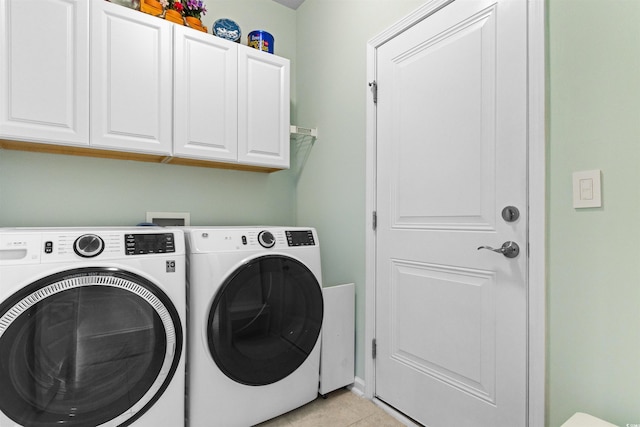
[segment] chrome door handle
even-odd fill
[[[518,256],[520,251],[518,244],[512,241],[508,241],[503,243],[502,247],[495,249],[489,246],[481,246],[477,248],[479,250],[484,249],[493,251],[498,253],[502,253],[505,257],[510,258],[514,258]]]

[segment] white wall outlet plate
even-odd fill
[[[601,170],[591,170],[587,171],[573,172],[573,208],[593,208],[602,206],[601,187]]]

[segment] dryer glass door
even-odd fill
[[[320,285],[311,271],[304,264],[287,256],[269,255],[251,260],[234,271],[223,284],[214,299],[208,318],[208,335],[209,349],[218,367],[230,378],[237,382],[248,385],[265,385],[279,381],[293,372],[304,362],[317,343],[321,329],[323,313],[323,299]]]
[[[182,333],[178,314],[166,296],[147,280],[134,274],[114,269],[95,268],[70,271],[42,279],[0,304],[0,411],[19,425],[39,427],[68,426],[128,425],[145,412],[166,387],[175,371],[181,350]]]

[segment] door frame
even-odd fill
[[[546,340],[546,123],[545,0],[527,0],[528,76],[527,148],[528,235],[529,242],[528,255],[528,301],[527,396],[528,426],[545,426]],[[376,237],[373,214],[376,210],[376,128],[376,109],[371,91],[371,86],[367,86],[366,121],[366,191],[365,290],[365,373],[363,394],[368,398],[375,400],[375,362],[372,356],[372,343],[376,335],[375,325],[376,313]],[[377,49],[391,39],[455,0],[429,0],[422,6],[372,39],[367,42],[367,83],[374,82],[376,78]]]

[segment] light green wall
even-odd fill
[[[319,135],[301,174],[297,190],[298,223],[312,225],[318,229],[321,242],[324,285],[328,286],[354,282],[356,286],[356,375],[364,379],[365,281],[365,141],[367,83],[366,78],[366,42],[422,4],[422,1],[398,0],[306,0],[297,12],[298,44],[297,52],[298,72],[298,125],[318,128]]]
[[[295,220],[293,205],[294,193],[290,173],[286,171],[269,174],[114,160],[0,150],[0,226],[37,226],[134,225],[145,220],[147,211],[191,212],[191,225],[207,225],[292,224]]]
[[[577,411],[587,412],[619,425],[640,424],[640,244],[640,100],[640,3],[636,0],[548,0],[549,36],[549,266],[548,302],[549,334],[548,382],[549,426],[556,427]],[[603,208],[572,209],[571,172],[592,169],[602,169]]]

